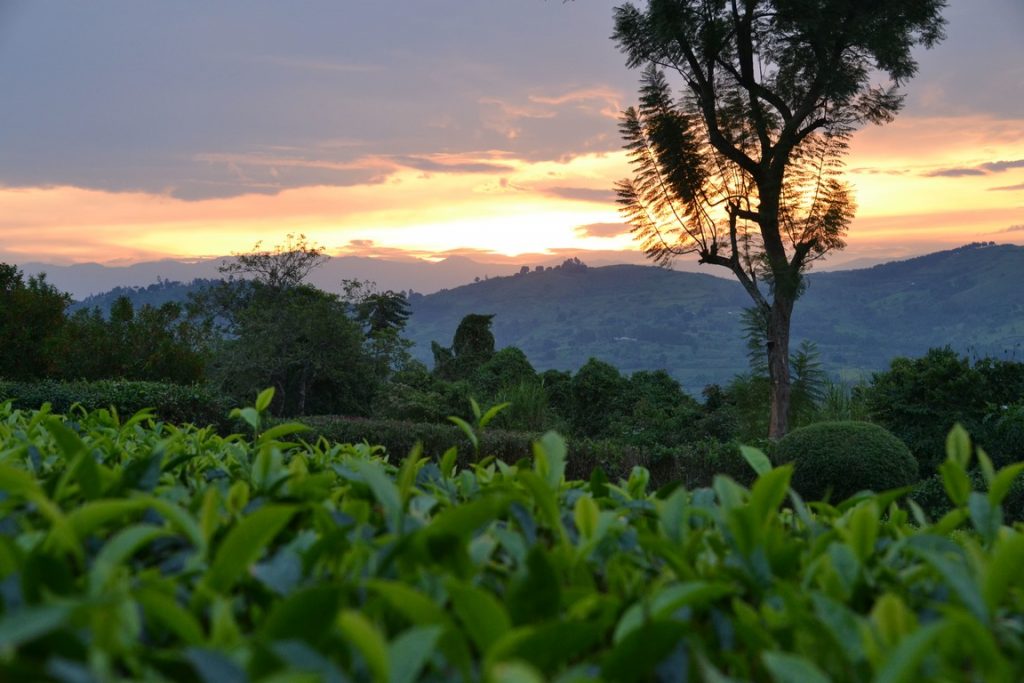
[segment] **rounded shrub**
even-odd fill
[[[819,423],[795,430],[779,441],[774,453],[776,461],[782,463],[794,462],[792,485],[805,499],[839,502],[862,490],[880,491],[909,485],[916,481],[918,472],[917,463],[907,446],[890,432],[880,426],[864,422],[845,421]]]

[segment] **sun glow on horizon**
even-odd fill
[[[302,233],[332,253],[401,254],[420,258],[465,251],[511,257],[524,254],[552,254],[562,250],[636,251],[637,247],[617,211],[612,190],[615,181],[630,174],[624,152],[583,154],[559,161],[529,161],[489,152],[478,155],[444,155],[435,159],[432,171],[396,164],[375,182],[346,186],[311,186],[283,190],[277,193],[194,200],[140,192],[110,192],[72,187],[0,188],[0,259],[59,262],[127,262],[170,257],[194,258],[247,251],[257,240],[269,245],[280,243],[286,233]],[[956,245],[980,239],[1007,241],[1023,233],[1007,229],[1024,223],[1024,122],[979,117],[953,119],[897,119],[893,124],[861,130],[854,138],[845,176],[854,187],[858,209],[849,237],[851,248],[862,249],[897,244]]]

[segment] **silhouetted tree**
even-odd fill
[[[322,246],[309,243],[303,234],[296,235],[288,233],[285,244],[276,246],[271,250],[261,250],[261,242],[256,243],[250,253],[234,254],[234,261],[225,262],[219,269],[221,273],[231,276],[238,275],[247,276],[272,288],[281,289],[301,284],[312,270],[327,262],[330,258]]]
[[[494,315],[468,314],[461,321],[456,330],[451,348],[443,347],[435,341],[431,345],[434,361],[434,373],[440,378],[450,380],[469,378],[478,368],[489,360],[495,354],[495,339],[490,327]]]
[[[812,261],[844,245],[843,237],[855,209],[846,186],[837,176],[848,137],[859,125],[891,121],[903,102],[896,88],[917,72],[912,50],[917,45],[931,46],[943,37],[942,0],[648,0],[645,10],[630,3],[615,9],[615,37],[631,68],[644,67],[639,107],[626,110],[621,127],[634,167],[634,177],[618,184],[619,200],[648,256],[663,265],[679,255],[695,253],[701,262],[730,269],[768,320],[767,360],[771,384],[770,436],[779,438],[786,432],[790,398],[789,339],[793,307],[802,289],[802,274]],[[678,74],[685,89],[681,98],[674,95],[665,72]],[[890,83],[873,85],[875,76],[887,77]]]

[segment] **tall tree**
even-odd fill
[[[770,436],[778,438],[787,432],[790,396],[789,343],[793,307],[802,290],[802,274],[813,261],[844,245],[843,237],[855,211],[849,190],[838,175],[849,136],[862,124],[891,122],[903,103],[898,87],[917,72],[912,47],[930,47],[942,38],[944,0],[648,0],[644,9],[629,3],[615,9],[615,36],[630,68],[644,67],[639,106],[626,110],[621,127],[635,175],[617,186],[621,206],[648,256],[664,266],[680,255],[696,254],[700,263],[727,267],[743,286],[768,323],[766,353],[771,386]],[[681,78],[683,94],[675,96],[668,75]]]

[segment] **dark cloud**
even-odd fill
[[[976,168],[948,168],[922,173],[926,177],[953,177],[976,176],[982,176],[987,175],[986,171]]]
[[[998,231],[998,234],[1011,233],[1020,232],[1024,232],[1024,224],[1019,224],[1017,225],[1013,225],[1005,229]]]
[[[1004,160],[992,162],[988,162],[972,167],[956,167],[926,172],[921,175],[928,177],[948,177],[981,176],[997,173],[1001,173],[1011,169],[1024,168],[1024,159],[1018,160]]]
[[[505,164],[476,161],[443,161],[417,156],[394,156],[394,161],[400,165],[428,172],[467,173],[502,173],[514,171],[513,167]]]
[[[592,223],[594,224],[581,225],[575,228],[576,233],[585,237],[601,237],[605,238],[614,237],[627,234],[631,231],[631,226],[624,223]]]
[[[1024,183],[1014,184],[1016,185],[1003,186],[988,188],[991,191],[1011,191],[1024,190]]]
[[[538,191],[549,196],[578,201],[597,202],[616,202],[616,195],[614,191],[609,189],[571,187],[550,187],[548,188],[542,188]]]
[[[1017,160],[1006,160],[986,163],[981,165],[980,168],[992,172],[997,173],[1012,169],[1020,168],[1024,168],[1024,159],[1019,159]]]
[[[463,0],[437,0],[431,3],[364,3],[310,0],[297,6],[272,0],[225,0],[187,9],[177,3],[141,2],[105,4],[0,0],[0,7],[18,9],[0,14],[0,92],[5,93],[0,115],[0,184],[15,186],[71,185],[113,191],[140,190],[192,199],[277,191],[300,186],[370,182],[380,171],[275,165],[276,175],[260,166],[205,161],[204,154],[252,155],[255,150],[285,150],[303,159],[349,164],[371,155],[431,172],[493,172],[507,168],[500,159],[448,162],[437,155],[464,156],[483,150],[498,150],[509,158],[537,161],[618,148],[614,124],[602,112],[614,92],[634,93],[636,77],[608,40],[616,0],[586,2],[468,3]],[[495,110],[514,119],[515,136],[488,124]],[[545,111],[541,118],[518,118],[517,104]],[[338,139],[358,139],[359,146],[329,146]]]

